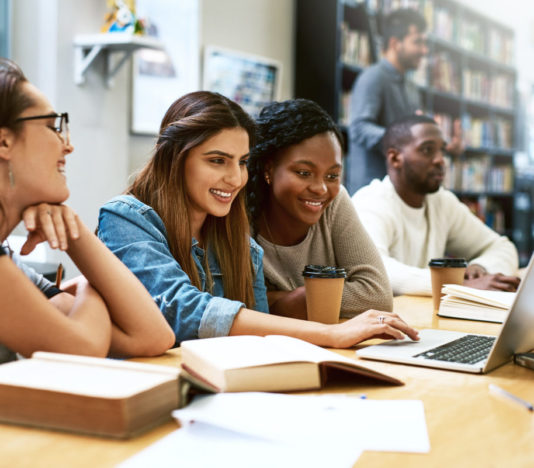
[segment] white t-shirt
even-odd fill
[[[515,274],[518,267],[518,257],[516,247],[504,236],[500,236],[481,221],[451,192],[442,188],[436,193],[427,195],[422,208],[411,208],[398,195],[388,176],[381,180],[375,179],[367,186],[363,187],[353,195],[352,201],[363,224],[378,248],[384,262],[393,290],[394,294],[408,294],[431,295],[430,273],[427,267],[429,260],[447,255],[466,258],[469,263],[478,264],[485,268],[489,273]]]

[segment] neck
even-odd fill
[[[407,72],[406,71],[399,61],[397,55],[393,50],[389,49],[384,53],[384,58],[390,62],[397,71],[403,75]]]
[[[207,216],[206,214],[200,214],[189,211],[189,219],[191,230],[191,234],[201,245],[203,240],[201,237],[202,228]]]
[[[426,195],[414,192],[414,191],[409,189],[406,185],[401,183],[400,178],[397,174],[393,172],[389,172],[389,176],[392,183],[397,193],[402,200],[409,206],[413,208],[419,208],[423,207]]]
[[[0,213],[0,241],[4,242],[10,234],[20,222],[22,218],[23,208],[19,208],[9,196],[1,200],[0,204],[3,209]]]
[[[264,211],[259,221],[259,233],[270,242],[274,244],[285,246],[295,245],[302,241],[306,236],[310,227],[297,222],[290,216],[280,210],[273,209],[272,205]]]

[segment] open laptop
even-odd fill
[[[451,331],[430,329],[419,330],[420,341],[416,342],[409,339],[388,341],[382,344],[369,346],[356,351],[357,355],[362,358],[475,373],[486,373],[509,361],[515,353],[528,352],[534,348],[534,254],[530,260],[525,276],[520,285],[513,303],[504,321],[500,333],[496,338],[492,336]]]

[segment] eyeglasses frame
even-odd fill
[[[70,143],[69,120],[67,111],[64,113],[53,113],[45,115],[40,115],[24,117],[16,118],[15,122],[44,119],[51,118],[60,118],[60,127],[54,127],[58,135],[64,143],[64,144],[69,145]],[[65,138],[63,135],[63,121],[65,126]]]

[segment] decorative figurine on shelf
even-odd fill
[[[112,10],[106,17],[104,24],[101,29],[101,33],[116,33],[143,34],[143,27],[141,22],[136,18],[135,11],[135,0],[107,0],[108,8],[112,8]]]

